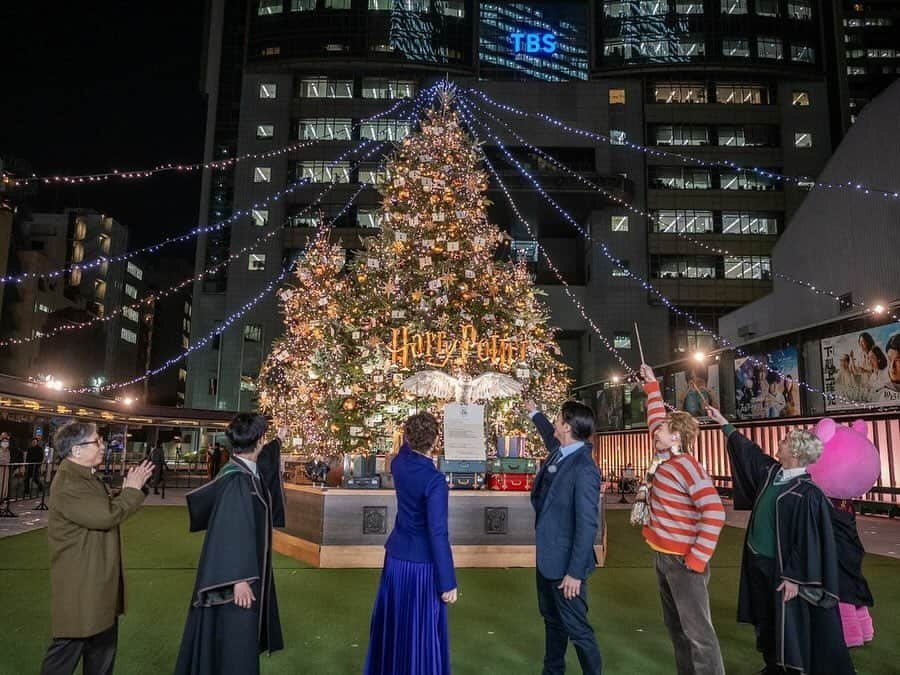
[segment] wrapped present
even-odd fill
[[[530,473],[496,473],[488,475],[488,486],[490,490],[505,491],[530,491],[534,480],[534,474]]]
[[[485,478],[483,473],[462,472],[464,473],[446,473],[445,475],[449,489],[464,490],[476,490],[484,488]]]
[[[442,456],[439,459],[438,467],[441,472],[446,473],[485,473],[487,468],[487,462],[484,460],[449,460]]]
[[[511,436],[498,436],[496,441],[497,453],[497,457],[511,457],[516,458],[525,456],[526,442],[526,436],[522,435],[513,435]]]
[[[537,463],[536,459],[526,458],[497,457],[488,462],[488,473],[495,474],[510,473],[535,474],[537,471]]]
[[[341,487],[348,489],[377,489],[381,487],[380,476],[360,477],[349,477],[345,476],[342,481]]]

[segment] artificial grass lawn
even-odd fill
[[[122,527],[129,612],[121,619],[117,672],[127,675],[170,673],[174,665],[203,535],[187,533],[187,511],[182,507],[146,507]],[[286,650],[262,658],[263,674],[349,674],[361,671],[367,641],[369,615],[378,579],[379,570],[318,570],[277,554],[274,563]],[[608,512],[610,550],[606,565],[590,577],[590,614],[602,652],[606,675],[669,675],[675,672],[671,648],[662,620],[650,553],[637,532],[627,524],[627,511]],[[452,669],[457,675],[472,674],[524,675],[540,672],[543,650],[543,625],[536,607],[533,569],[459,569],[460,600],[450,611]],[[18,675],[37,672],[49,638],[49,588],[45,530],[0,539],[0,674]],[[742,530],[726,527],[714,559],[710,587],[713,619],[720,637],[727,673],[738,675],[756,673],[762,662],[754,647],[752,627],[735,624],[736,591]],[[874,642],[851,652],[860,675],[900,674],[900,650],[894,618],[900,605],[900,561],[880,556],[867,556],[865,572],[877,601],[873,613],[877,633]],[[569,649],[568,673],[580,673],[573,649]]]

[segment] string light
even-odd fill
[[[645,218],[658,226],[660,232],[670,233],[664,229],[666,225],[658,216],[637,207],[570,168],[540,148],[530,143],[518,133],[508,124],[480,106],[468,96],[466,102],[471,106],[470,110],[479,112],[503,127],[520,144],[539,155],[558,168],[588,187],[602,194],[617,204],[637,215]],[[841,302],[841,295],[835,292],[819,288],[810,282],[804,281],[773,270],[772,275],[820,295],[826,295]],[[713,253],[726,256],[735,256],[727,249],[711,245],[675,228],[675,235]],[[883,305],[877,304],[870,306],[861,301],[851,302],[851,304],[875,315],[881,315],[886,311]],[[896,321],[900,321],[896,314],[889,315]]]
[[[694,315],[679,308],[652,284],[631,270],[611,252],[603,240],[594,241],[590,234],[586,232],[568,212],[564,209],[545,191],[541,185],[511,154],[497,135],[493,133],[487,125],[481,122],[486,133],[496,144],[511,165],[515,166],[518,170],[535,188],[550,205],[586,239],[599,245],[600,250],[625,276],[638,282],[644,289],[657,297],[671,311],[687,320],[690,324],[709,336],[716,342],[735,351],[738,355],[746,357],[752,363],[783,378],[785,374],[780,370],[771,368],[768,364],[746,353],[727,339],[717,334],[698,321]],[[810,392],[818,394],[827,400],[844,402],[852,406],[871,407],[870,403],[851,400],[822,390],[802,380],[798,380],[798,385]],[[459,101],[462,107],[471,112],[465,102]]]
[[[751,173],[779,181],[806,185],[822,189],[839,189],[852,190],[868,196],[873,195],[891,199],[900,199],[900,192],[871,187],[850,180],[845,183],[828,183],[815,181],[806,176],[791,176],[756,167],[745,167],[729,160],[708,160],[683,154],[649,147],[623,139],[617,139],[614,145],[653,156],[674,158],[684,163],[697,164],[701,166],[722,166],[736,171]],[[498,102],[480,90],[470,87],[465,91],[474,93],[491,105],[507,112],[523,117],[534,117],[575,135],[591,138],[612,144],[612,139],[608,136],[595,132],[575,127],[544,113],[532,113]]]
[[[300,141],[264,152],[248,153],[231,158],[203,163],[184,164],[180,163],[169,163],[157,165],[151,169],[121,171],[117,170],[89,174],[41,176],[34,174],[24,178],[14,178],[10,176],[8,183],[13,186],[20,186],[32,182],[41,182],[45,184],[61,184],[76,185],[103,182],[114,179],[140,179],[167,172],[189,172],[207,169],[224,169],[243,161],[265,159],[281,156],[319,143],[328,139],[313,139]],[[351,130],[365,122],[392,113],[402,106],[408,105],[413,99],[405,98],[398,100],[388,108],[370,117],[361,120],[351,126]]]

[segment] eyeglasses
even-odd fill
[[[98,446],[103,442],[102,438],[97,438],[95,439],[90,441],[86,441],[78,444],[76,444],[80,446],[85,445],[98,445]]]

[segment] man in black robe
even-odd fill
[[[232,457],[213,481],[187,495],[191,531],[206,530],[194,589],[175,670],[176,675],[252,675],[259,672],[259,653],[283,649],[283,643],[272,570],[272,527],[284,525],[284,509],[280,467],[280,437],[263,446],[266,421],[260,416],[243,413],[233,419],[226,433],[231,443]]]
[[[765,454],[760,447],[742,435],[715,408],[707,407],[708,416],[723,425],[732,472],[735,510],[753,509],[745,535],[738,604],[738,622],[754,624],[758,648],[763,654],[766,673],[796,672],[814,675],[851,675],[855,672],[844,639],[837,605],[839,596],[838,558],[832,519],[833,510],[829,500],[806,472],[806,467],[821,455],[821,441],[809,431],[793,430],[779,443],[778,460]]]

